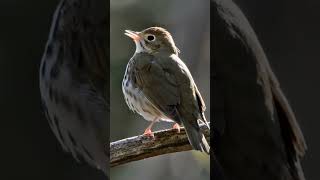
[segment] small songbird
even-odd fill
[[[135,32],[130,30],[126,30],[125,34],[133,39],[136,45],[136,50],[133,57],[128,62],[124,77],[122,84],[122,88],[126,102],[131,110],[138,113],[151,123],[144,132],[144,135],[154,137],[151,129],[154,123],[158,121],[175,121],[174,127],[180,132],[180,125],[184,126],[190,143],[194,149],[210,154],[210,147],[199,127],[199,120],[205,123],[209,129],[209,126],[204,115],[205,108],[205,104],[189,70],[182,60],[178,56],[179,50],[176,46],[170,33],[162,27],[151,27],[139,32]]]

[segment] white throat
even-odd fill
[[[136,49],[135,53],[137,53],[146,52],[147,50],[146,51],[144,41],[135,41]]]

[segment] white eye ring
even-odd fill
[[[146,36],[146,40],[150,42],[153,41],[155,41],[156,37],[155,36],[151,34],[147,34]]]

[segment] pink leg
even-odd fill
[[[177,133],[180,133],[180,125],[177,123],[176,123],[173,125],[173,129],[175,129],[179,132]]]
[[[143,135],[145,136],[154,138],[154,133],[151,131],[152,130],[147,128],[144,132]]]
[[[151,123],[146,129],[143,134],[145,136],[154,138],[154,134],[151,129],[153,125],[158,119],[159,118],[155,118]]]

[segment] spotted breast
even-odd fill
[[[171,120],[167,117],[159,110],[147,99],[142,90],[137,87],[136,84],[136,79],[134,66],[135,60],[133,57],[128,63],[126,69],[124,77],[122,83],[122,89],[126,103],[130,109],[131,110],[139,114],[144,117],[145,120],[151,121],[157,118],[163,121],[167,121],[172,122],[172,120]]]

